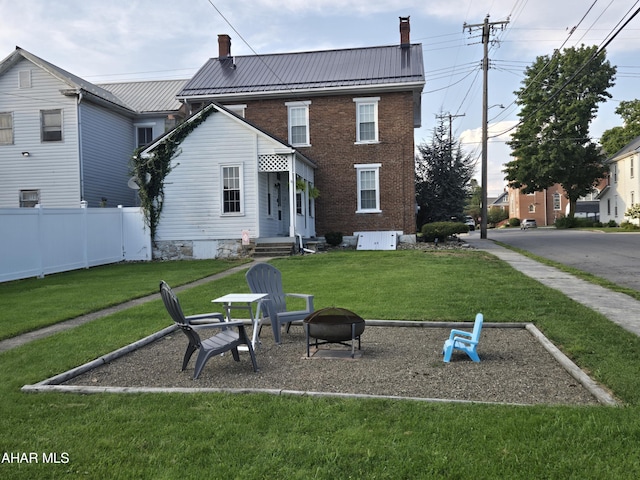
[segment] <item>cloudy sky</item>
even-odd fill
[[[423,95],[423,127],[416,131],[416,142],[429,141],[439,114],[451,114],[454,135],[462,139],[465,150],[480,158],[482,80],[481,65],[483,50],[477,30],[463,30],[463,24],[481,24],[488,13],[491,22],[509,21],[505,30],[495,32],[490,50],[489,106],[498,105],[489,109],[490,136],[489,155],[489,196],[497,196],[504,188],[502,164],[510,160],[508,147],[503,143],[517,118],[513,92],[519,88],[524,70],[537,56],[551,54],[554,49],[581,45],[603,45],[638,7],[635,0],[313,0],[21,0],[0,0],[0,58],[6,57],[18,46],[93,83],[150,79],[189,78],[208,58],[217,56],[217,34],[226,33],[232,37],[232,54],[245,55],[398,44],[399,40],[399,16],[411,16],[411,42],[423,44],[426,84]],[[637,86],[640,75],[640,15],[630,22],[607,48],[608,59],[619,68],[612,100],[601,106],[599,114],[591,129],[592,136],[597,139],[604,130],[621,124],[621,119],[614,112],[619,101],[640,98]]]

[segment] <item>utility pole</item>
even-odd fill
[[[489,15],[487,15],[482,24],[463,24],[463,30],[468,29],[470,34],[473,29],[482,29],[482,41],[484,49],[483,62],[482,66],[483,70],[483,90],[482,113],[482,151],[481,172],[482,194],[481,217],[481,239],[487,239],[487,218],[488,210],[487,199],[488,183],[487,167],[488,157],[487,153],[488,141],[488,72],[489,68],[488,49],[490,35],[496,25],[499,25],[503,29],[510,21],[489,22]]]
[[[448,118],[449,122],[449,150],[451,154],[453,140],[452,133],[452,121],[454,118],[463,117],[466,115],[464,114],[459,114],[453,115],[449,113],[445,115],[436,115],[436,118],[441,119]]]

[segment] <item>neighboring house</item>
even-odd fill
[[[293,147],[279,140],[219,104],[210,104],[185,121],[178,129],[203,116],[202,122],[184,138],[171,164],[172,170],[165,179],[164,192],[164,205],[156,233],[154,256],[165,258],[213,258],[239,255],[241,248],[240,239],[302,236],[311,237],[315,235],[314,202],[307,194],[314,183],[315,164]],[[169,132],[139,153],[143,157],[148,156],[174,133]],[[305,191],[298,191],[296,186],[303,186]]]
[[[566,196],[564,190],[558,183],[549,188],[529,194],[523,193],[518,189],[509,188],[508,194],[509,202],[509,218],[517,218],[521,220],[530,218],[536,220],[538,226],[546,226],[553,225],[557,219],[565,216],[569,206],[569,201]]]
[[[497,208],[504,211],[509,211],[509,194],[507,190],[497,197],[493,199],[488,199],[488,203],[489,209],[493,208]]]
[[[538,226],[547,226],[554,225],[557,219],[568,215],[570,206],[564,190],[560,184],[556,184],[549,188],[529,194],[522,193],[519,189],[509,188],[509,218],[517,218],[521,220],[527,218],[535,219]],[[606,180],[602,179],[599,183],[592,194],[577,200],[574,216],[598,220],[597,209],[594,202],[599,193],[606,186]]]
[[[415,234],[414,129],[421,125],[421,94],[425,83],[422,48],[420,44],[411,44],[409,37],[409,17],[400,17],[400,44],[377,47],[233,57],[231,53],[231,38],[227,35],[218,35],[219,57],[208,60],[177,96],[194,112],[211,102],[222,104],[260,129],[274,136],[317,164],[314,185],[320,192],[315,202],[315,212],[308,212],[308,194],[304,192],[301,210],[295,213],[303,219],[315,216],[316,233],[306,229],[306,233],[321,236],[328,232],[340,232],[346,236],[365,231],[393,231],[406,234]],[[294,178],[284,164],[273,168],[261,195],[288,180],[290,185]],[[232,233],[237,237],[240,231],[237,227]],[[283,191],[293,191],[291,185]]]
[[[640,164],[640,136],[636,138],[606,161],[609,166],[608,185],[598,194],[600,217],[600,221],[606,223],[612,220],[619,224],[626,221],[638,224],[638,220],[624,216],[627,209],[636,204],[640,203],[640,176],[637,169]]]
[[[144,131],[146,141],[165,132],[163,118],[169,115],[180,116],[179,105],[174,94],[184,85],[184,81],[173,84],[173,90],[169,96],[174,110],[164,105],[160,109],[137,110],[135,106],[109,90],[86,81],[18,47],[0,63],[0,174],[0,208],[31,207],[38,205],[49,208],[79,207],[82,203],[90,207],[109,206],[134,206],[137,202],[136,192],[127,186],[130,158],[138,143],[141,128],[147,128],[152,124],[152,129]]]

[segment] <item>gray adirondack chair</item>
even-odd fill
[[[252,293],[267,293],[268,297],[262,302],[262,306],[271,323],[275,341],[277,344],[281,343],[281,326],[287,324],[287,332],[292,322],[297,321],[301,321],[314,311],[313,301],[315,296],[307,294],[285,293],[283,289],[281,272],[276,268],[269,264],[263,263],[257,263],[250,268],[246,274],[246,279]],[[295,297],[305,299],[305,310],[287,311],[286,297]]]
[[[191,357],[195,351],[199,351],[196,360],[193,379],[197,379],[208,360],[213,356],[221,354],[230,350],[235,361],[239,361],[238,345],[247,345],[254,371],[258,370],[254,351],[247,335],[242,321],[225,322],[223,314],[213,313],[188,316],[184,315],[178,300],[175,294],[165,281],[160,282],[160,293],[169,315],[187,337],[189,342],[183,358],[182,371],[185,370]],[[201,340],[198,330],[205,328],[218,328],[220,332],[205,340]]]

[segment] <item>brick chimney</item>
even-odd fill
[[[218,37],[219,50],[219,54],[218,59],[225,59],[231,57],[231,39],[229,35],[225,34],[219,34]]]
[[[400,43],[401,47],[406,48],[410,46],[410,17],[399,17],[400,21]]]

